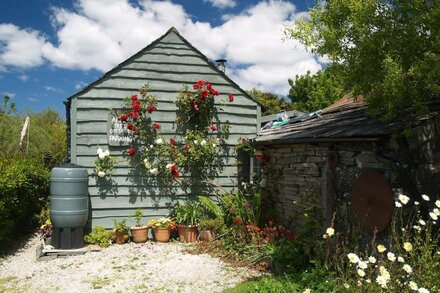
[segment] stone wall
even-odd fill
[[[274,145],[264,148],[264,152],[272,158],[266,168],[267,172],[266,179],[267,189],[274,200],[278,219],[282,224],[290,226],[303,223],[304,209],[318,203],[323,209],[323,215],[328,223],[339,200],[349,200],[352,187],[356,178],[366,169],[380,170],[389,181],[395,181],[395,175],[388,170],[386,166],[377,161],[374,154],[377,147],[376,143],[370,142],[352,142],[348,143],[319,143],[313,144],[309,143],[282,145]]]

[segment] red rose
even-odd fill
[[[199,111],[200,109],[198,103],[197,103],[193,101],[191,103],[192,108],[196,111]]]
[[[136,101],[133,102],[133,111],[138,112],[140,110],[141,106],[140,102],[136,100]]]
[[[200,80],[198,82],[197,80],[197,84],[200,86],[198,87],[202,87],[204,85],[205,81],[201,80]]]
[[[134,112],[132,115],[132,116],[134,119],[138,119],[140,116],[138,112]]]
[[[171,174],[173,178],[177,178],[180,177],[180,173],[176,171],[177,172],[172,172],[172,174]]]
[[[176,146],[177,144],[177,142],[172,138],[170,138],[170,143],[171,145]]]
[[[170,168],[171,172],[177,172],[177,166],[176,165],[172,165]]]
[[[134,148],[132,147],[130,147],[128,151],[129,156],[132,157],[134,156],[136,152]]]
[[[133,124],[129,123],[127,126],[127,127],[129,130],[133,130],[134,126]]]
[[[194,84],[193,85],[193,89],[199,89],[199,85],[196,83]]]
[[[120,121],[122,122],[126,122],[128,120],[128,116],[126,114],[122,114],[120,117]]]
[[[148,112],[151,113],[155,110],[156,110],[156,107],[152,104],[148,106]]]
[[[153,122],[153,128],[156,129],[160,129],[161,128],[160,124],[159,124],[155,122],[154,124]]]
[[[211,92],[211,94],[216,95],[216,96],[220,94],[219,93],[217,90],[212,89]]]
[[[136,101],[138,98],[138,96],[136,95],[132,95],[131,98],[132,101]]]
[[[215,125],[211,125],[210,127],[211,131],[216,131],[217,130],[217,126]]]
[[[208,97],[209,93],[208,90],[204,90],[201,92],[202,100],[203,100],[207,99],[205,98]]]
[[[210,90],[212,89],[212,85],[209,83],[207,83],[206,86],[207,89]]]
[[[234,96],[230,93],[228,94],[229,102],[233,102],[234,100]]]
[[[261,159],[265,156],[261,153],[256,153],[255,156],[257,159]]]

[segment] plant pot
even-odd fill
[[[148,239],[148,226],[142,226],[138,227],[131,227],[130,229],[132,236],[132,241],[136,243],[143,243],[147,241]]]
[[[197,226],[191,225],[178,225],[179,238],[181,242],[195,242],[197,239]]]
[[[168,228],[155,228],[153,229],[154,233],[154,236],[156,241],[159,242],[168,242],[170,238],[171,232],[172,231]]]
[[[127,233],[128,232],[120,231],[113,231],[114,234],[111,236],[111,240],[116,243],[119,244],[123,244],[129,241],[129,237]]]
[[[212,230],[201,230],[199,236],[202,241],[210,242],[214,240],[215,238],[215,232]]]

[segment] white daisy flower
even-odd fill
[[[414,291],[417,291],[418,290],[418,286],[417,283],[413,282],[415,281],[410,281],[409,284],[410,289]]]
[[[379,275],[376,279],[376,282],[383,288],[387,288],[387,282],[388,282],[384,277],[380,275],[380,277]]]
[[[397,262],[404,263],[405,262],[404,258],[400,256],[398,256],[397,260],[399,261]]]
[[[335,230],[332,228],[330,227],[326,229],[326,234],[328,234],[330,236],[334,235]]]
[[[387,255],[388,260],[389,260],[393,262],[396,260],[395,254],[391,252],[388,252]]]
[[[435,203],[435,204],[439,209],[440,207],[440,200],[436,200]]]
[[[416,205],[419,205],[419,203],[420,202],[416,201],[415,200],[414,205],[418,206]]]
[[[430,199],[428,195],[424,194],[423,193],[422,198],[426,201],[430,201]]]
[[[358,263],[359,261],[359,257],[357,255],[353,253],[349,253],[347,256],[349,259],[351,263]]]
[[[380,243],[377,247],[377,248],[379,252],[380,253],[381,253],[387,250],[385,246],[381,244]]]
[[[434,208],[433,211],[434,214],[438,216],[440,216],[440,210],[438,208]]]
[[[358,263],[358,267],[361,269],[366,269],[368,267],[367,263],[363,261],[359,261]]]
[[[419,222],[422,226],[425,226],[426,224],[426,222],[422,219],[420,219]]]
[[[403,265],[403,269],[407,274],[411,274],[412,273],[412,269],[410,265],[406,264]]]
[[[409,201],[409,197],[405,195],[401,194],[400,194],[398,198],[399,198],[400,202],[406,205]]]
[[[406,242],[403,244],[403,248],[408,252],[412,251],[413,247],[411,243],[410,242]]]
[[[431,212],[429,214],[431,218],[435,221],[438,220],[438,217],[435,213]]]
[[[422,287],[423,288],[419,288],[418,291],[420,293],[429,293],[431,292],[427,289]]]
[[[376,258],[372,256],[371,255],[368,259],[369,262],[373,264],[376,263]]]
[[[400,202],[396,201],[395,204],[395,206],[399,208],[403,206],[402,205]]]
[[[365,274],[364,270],[360,269],[358,269],[357,272],[360,277],[364,277],[365,275]]]

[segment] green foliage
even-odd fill
[[[326,68],[313,75],[309,72],[305,75],[295,77],[295,80],[289,79],[290,88],[288,97],[290,98],[294,109],[306,112],[313,112],[326,107],[330,105],[344,95],[344,90],[342,84],[342,82],[337,73],[336,66],[334,65]]]
[[[281,98],[274,94],[270,93],[266,93],[261,91],[254,88],[246,92],[263,106],[262,111],[262,115],[268,115],[275,114],[279,113],[283,111],[288,111],[293,109],[292,105],[290,104],[282,97]]]
[[[134,213],[134,217],[136,222],[136,226],[140,227],[141,226],[140,221],[142,220],[143,214],[142,210],[139,208],[137,209],[136,209]]]
[[[213,219],[204,219],[200,220],[200,226],[201,230],[209,230],[218,231],[223,226],[223,222],[222,218],[217,218]]]
[[[213,216],[217,218],[223,219],[224,217],[224,213],[220,206],[213,200],[210,197],[206,196],[199,196],[198,199],[203,208],[207,213],[208,215],[206,216],[210,217]]]
[[[274,273],[279,274],[294,274],[303,271],[311,266],[309,256],[305,252],[303,247],[303,243],[296,241],[281,240],[274,244],[273,251],[271,254],[272,262],[272,269]]]
[[[433,99],[438,100],[440,89],[438,81],[440,77],[440,2],[420,0],[387,1],[375,0],[339,0],[335,1],[318,1],[315,7],[310,10],[310,17],[297,20],[295,25],[285,28],[286,38],[295,38],[310,48],[313,53],[328,57],[334,64],[338,64],[337,72],[346,87],[351,89],[354,96],[364,95],[367,99],[371,113],[379,114],[388,119],[394,118],[409,106],[416,114],[422,114],[427,110],[425,102]]]
[[[18,234],[27,232],[35,228],[38,222],[38,216],[42,208],[47,204],[49,192],[49,173],[42,162],[34,159],[10,158],[0,158],[0,242],[7,241],[10,237]]]
[[[95,225],[97,226],[94,226],[91,233],[84,236],[84,241],[88,244],[95,244],[100,246],[101,247],[107,247],[110,245],[111,241],[110,241],[112,234],[110,231],[106,231],[104,227],[99,225]]]
[[[256,226],[260,226],[261,221],[263,194],[258,186],[254,186],[249,184],[244,184],[244,188],[241,189],[235,193],[222,195],[220,198],[225,207],[229,212],[229,222],[232,222],[232,219],[239,219],[242,223],[246,224],[250,224]]]
[[[335,291],[334,274],[322,268],[311,268],[296,274],[276,277],[264,277],[257,280],[247,282],[240,284],[234,288],[224,291],[231,293],[275,292],[279,293],[302,292],[308,292],[305,290],[310,289],[310,292],[345,292],[345,290]]]
[[[187,225],[194,225],[198,224],[203,217],[203,212],[202,207],[198,201],[189,200],[182,204],[176,203],[172,209],[171,217],[176,220],[178,224]]]
[[[129,227],[126,224],[126,219],[122,220],[119,221],[115,220],[114,221],[114,230],[117,232],[122,232],[127,233],[129,231]]]

